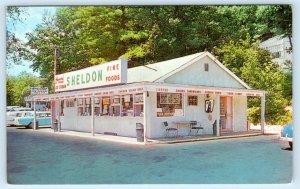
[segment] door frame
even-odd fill
[[[220,127],[220,131],[227,132],[233,132],[234,128],[234,97],[232,96],[220,96],[220,104],[219,108],[221,108],[221,102],[221,98],[224,98],[225,103],[224,104],[226,110],[225,119],[225,128]],[[228,118],[226,114],[227,114],[228,107],[227,104],[227,99],[230,98],[231,98],[231,117],[230,115],[231,119],[231,128],[228,128]],[[220,110],[220,114],[219,116],[221,121],[221,116],[225,116],[223,115],[221,115],[221,109]]]

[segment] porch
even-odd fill
[[[239,132],[225,133],[220,136],[212,135],[213,134],[208,134],[193,136],[168,137],[159,138],[151,139],[147,139],[147,142],[137,142],[137,139],[133,137],[129,137],[119,136],[100,134],[98,133],[94,134],[94,136],[89,133],[76,131],[62,130],[60,131],[62,132],[54,132],[53,129],[49,128],[44,128],[36,130],[35,131],[48,133],[60,135],[64,135],[68,136],[79,137],[89,139],[93,139],[120,143],[134,145],[146,145],[167,144],[179,143],[188,142],[194,142],[201,141],[214,140],[223,139],[234,138],[247,137],[263,135],[261,131],[257,130],[252,130],[241,132]]]
[[[263,135],[261,131],[259,130],[250,130],[248,131],[238,132],[222,133],[222,135],[218,136],[212,134],[208,134],[193,136],[167,137],[152,139],[147,139],[147,143],[150,144],[166,144],[179,143],[186,142],[205,141],[210,140],[225,139],[232,138],[247,137]]]

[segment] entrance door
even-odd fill
[[[232,97],[227,96],[229,97],[220,97],[220,115],[221,125],[222,131],[232,131],[233,129],[232,127],[233,113],[232,109],[233,105],[232,101],[233,103]]]

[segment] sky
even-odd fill
[[[49,14],[50,15],[54,15],[57,8],[58,7],[53,7],[47,6],[49,7],[23,7],[26,12],[20,16],[22,20],[22,22],[15,22],[13,27],[13,23],[9,22],[7,22],[7,26],[9,30],[14,32],[18,38],[25,42],[27,41],[26,37],[25,37],[27,32],[28,33],[34,31],[34,30],[38,24],[42,23],[42,18],[45,13]],[[20,74],[21,72],[25,71],[29,73],[31,73],[39,77],[39,73],[33,71],[29,66],[33,63],[29,61],[22,61],[22,65],[13,65],[8,68],[7,69],[7,73],[10,75],[16,76]]]

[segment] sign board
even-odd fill
[[[56,92],[72,90],[88,88],[114,84],[125,83],[127,82],[127,59],[121,59],[113,61],[107,63],[94,66],[79,70],[58,75],[55,76],[55,90]]]
[[[31,95],[41,95],[48,94],[48,87],[31,87]]]

